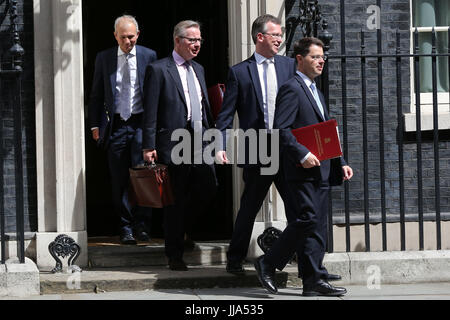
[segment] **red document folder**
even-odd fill
[[[293,135],[295,136],[298,142],[304,146],[321,161],[343,156],[338,132],[338,125],[335,119],[328,121],[292,130]]]

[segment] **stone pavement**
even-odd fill
[[[103,268],[86,268],[80,273],[67,273],[55,274],[37,270],[37,289],[30,290],[26,287],[19,291],[2,293],[5,298],[33,296],[29,299],[53,299],[60,300],[83,299],[108,299],[181,300],[223,299],[228,300],[262,299],[266,301],[291,300],[306,299],[301,296],[302,281],[297,276],[297,268],[295,263],[289,266],[282,272],[277,272],[276,282],[281,292],[278,296],[269,296],[261,288],[252,264],[248,262],[246,276],[237,276],[226,273],[224,264],[212,265],[189,265],[189,272],[178,272],[170,271],[167,266],[146,266]],[[424,251],[422,252],[382,252],[360,253],[337,253],[326,255],[324,263],[330,273],[339,274],[343,279],[334,285],[348,287],[350,294],[332,300],[365,299],[426,299],[431,298],[448,299],[450,292],[450,251]]]
[[[347,295],[340,297],[333,298],[327,297],[305,297],[301,296],[302,291],[301,287],[288,286],[280,289],[277,295],[268,294],[262,287],[242,288],[221,288],[199,289],[160,289],[139,291],[119,292],[110,292],[67,294],[54,294],[33,296],[25,298],[15,298],[7,297],[0,300],[112,300],[154,300],[199,301],[229,301],[232,305],[232,301],[259,301],[263,302],[278,301],[339,300],[450,300],[450,283],[418,283],[414,284],[383,285],[370,289],[366,286],[358,285],[353,285],[345,286],[348,291]]]
[[[189,266],[189,272],[172,272],[165,266],[158,266],[99,268],[85,269],[82,273],[74,274],[55,274],[40,272],[40,294],[86,293],[101,292],[158,290],[173,289],[247,288],[258,287],[259,283],[253,265],[250,263],[246,265],[246,276],[235,276],[225,272],[225,265],[205,265]],[[340,253],[330,254],[325,257],[324,264],[330,273],[342,275],[342,280],[336,285],[350,285],[375,286],[379,284],[449,283],[450,283],[450,251],[427,251],[423,252]],[[297,267],[295,263],[285,268],[284,272],[277,272],[277,283],[279,288],[292,287],[301,287],[302,281],[298,277]]]

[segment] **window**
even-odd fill
[[[437,53],[448,53],[448,29],[450,25],[450,0],[411,0],[411,52],[413,52],[415,27],[417,27],[419,34],[419,54],[431,54],[432,50],[432,27],[436,32],[436,47]],[[432,57],[420,57],[420,90],[422,130],[433,130],[433,102],[432,69]],[[449,86],[449,74],[448,57],[438,57],[437,62],[437,81],[439,124],[440,129],[450,129]],[[414,60],[411,58],[411,74],[413,75],[411,81],[411,113],[405,115],[406,131],[416,131],[416,99],[414,81]]]

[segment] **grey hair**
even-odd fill
[[[269,14],[264,14],[266,15],[259,16],[254,22],[252,26],[252,38],[255,44],[257,43],[257,36],[259,33],[263,33],[267,32],[267,22],[271,22],[277,25],[281,25],[281,20],[278,18],[274,16]]]
[[[184,37],[186,34],[186,30],[193,27],[200,29],[201,27],[200,23],[196,21],[190,20],[186,20],[178,23],[174,28],[173,38],[174,40],[174,42],[177,37]]]
[[[114,28],[115,32],[117,32],[117,28],[121,20],[126,20],[134,24],[136,28],[136,31],[139,32],[139,26],[137,21],[134,16],[128,15],[123,15],[119,17],[115,20]]]

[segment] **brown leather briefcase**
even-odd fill
[[[168,168],[166,165],[158,164],[151,164],[149,165],[143,165],[129,169],[130,175],[130,191],[129,193],[130,203],[144,207],[161,208],[174,204],[174,198],[170,182]]]

